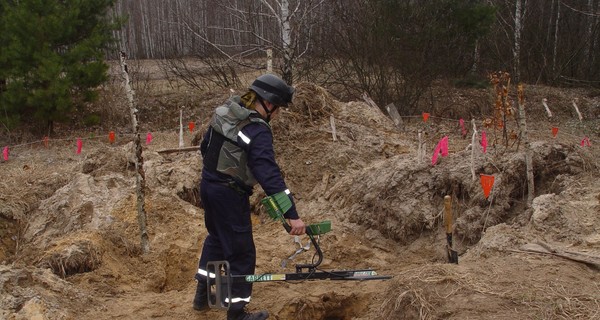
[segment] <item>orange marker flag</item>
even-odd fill
[[[428,113],[424,113],[422,114],[423,118],[423,121],[426,122],[428,121],[430,114]]]
[[[81,138],[78,138],[77,141],[77,147],[76,154],[80,154],[82,149],[82,142]]]
[[[151,133],[149,132],[148,131],[146,138],[146,145],[150,144],[153,138]]]
[[[558,127],[552,127],[552,134],[554,138],[556,138],[558,131]]]
[[[8,161],[9,155],[9,147],[7,146],[5,146],[3,150],[3,155],[4,161]]]
[[[481,174],[480,177],[481,184],[483,189],[484,195],[486,199],[488,198],[494,184],[494,176],[492,175],[487,175]]]
[[[191,133],[192,131],[193,133],[193,131],[195,127],[195,123],[194,122],[190,122],[188,123],[188,127]]]
[[[46,135],[43,139],[43,143],[45,148],[48,148],[49,146],[49,137],[47,136]]]
[[[112,145],[115,141],[115,133],[114,131],[110,131],[109,134],[109,141]]]

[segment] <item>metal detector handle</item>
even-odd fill
[[[283,226],[288,234],[291,232],[292,228],[287,222],[288,221],[284,218],[282,219],[283,223],[282,221]]]
[[[282,224],[288,234],[291,232],[292,228],[287,222],[287,219],[283,218],[285,219],[282,219]],[[311,231],[310,226],[306,226],[305,234],[306,232],[307,236]]]
[[[282,224],[288,234],[291,232],[292,227],[288,224],[286,220],[285,221],[284,219]],[[306,226],[305,233],[308,235],[312,234],[310,226]]]
[[[305,233],[310,236],[314,236],[323,234],[327,233],[331,231],[331,221],[327,220],[325,220],[318,223],[307,225],[306,228]],[[287,223],[287,220],[283,218],[282,223],[285,229],[289,234],[291,230],[291,226]]]

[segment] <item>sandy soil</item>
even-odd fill
[[[457,124],[461,108],[438,108],[426,124],[420,118],[406,118],[400,130],[380,111],[361,100],[342,104],[317,85],[299,83],[294,105],[274,123],[278,159],[305,223],[332,220],[333,230],[319,239],[325,258],[319,269],[328,271],[370,268],[393,279],[370,281],[308,281],[255,283],[251,309],[267,309],[273,319],[600,319],[600,172],[599,99],[582,91],[532,87],[527,93],[531,104],[528,121],[536,183],[534,203],[528,207],[523,143],[503,147],[500,139],[484,154],[477,142],[473,156],[469,147],[472,127],[464,139]],[[113,145],[98,135],[85,139],[82,154],[76,154],[74,139],[53,140],[47,149],[40,143],[14,148],[9,161],[0,163],[0,319],[225,319],[225,312],[214,310],[199,314],[190,307],[196,284],[193,278],[204,237],[203,212],[198,203],[198,186],[202,160],[197,152],[158,153],[178,146],[178,129],[153,132],[153,141],[144,148],[144,167],[147,181],[146,208],[151,251],[145,254],[141,252],[130,134],[123,130]],[[312,261],[314,252],[304,252],[284,269],[280,263],[297,249],[294,242],[276,222],[271,221],[258,203],[264,195],[258,187],[254,195],[254,233],[258,256],[257,273],[294,272],[294,264]],[[459,265],[447,263],[442,198],[451,194],[455,218],[454,245],[459,254]],[[202,132],[212,107],[229,93],[223,92],[193,111],[198,133]],[[489,91],[447,93],[448,105],[459,106],[483,99]],[[443,136],[449,136],[449,155],[431,166],[432,149]],[[484,197],[478,175],[495,175],[495,184],[489,199]],[[579,123],[569,104],[574,96],[580,97],[579,104],[591,118]],[[555,118],[547,120],[540,99],[547,96],[557,107]],[[424,157],[418,157],[418,132],[423,131]],[[177,126],[176,120],[154,119],[163,127]],[[578,146],[583,133],[590,137],[591,147]],[[185,145],[190,147],[195,135],[185,130]],[[477,120],[479,130],[486,129],[491,143],[496,135]],[[561,132],[553,139],[550,128],[559,125]],[[336,141],[332,138],[331,115],[336,127]],[[143,119],[153,119],[148,110],[142,110]]]

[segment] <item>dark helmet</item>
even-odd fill
[[[249,89],[255,92],[263,99],[277,106],[287,106],[292,100],[294,89],[293,87],[289,86],[280,78],[272,74],[264,74],[255,79]]]

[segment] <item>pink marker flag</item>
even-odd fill
[[[77,141],[77,149],[76,154],[80,154],[82,150],[82,142],[81,138],[78,138]]]
[[[586,135],[581,141],[581,146],[583,147],[585,146],[590,147],[591,145],[589,138]]]
[[[463,137],[465,137],[467,133],[464,123],[464,120],[461,118],[459,121],[459,122],[461,129],[461,133]]]
[[[486,133],[485,131],[482,131],[481,144],[481,145],[483,149],[483,153],[486,153],[487,149],[487,145],[488,145]]]
[[[3,155],[4,161],[8,161],[9,153],[9,147],[7,146],[5,146],[3,150]]]
[[[444,157],[448,155],[448,136],[444,136],[438,143],[434,151],[434,153],[432,157],[432,165],[435,165],[437,162],[437,158],[439,153],[441,153],[443,158]]]
[[[146,145],[150,144],[153,138],[151,133],[149,132],[148,131],[146,138]]]

